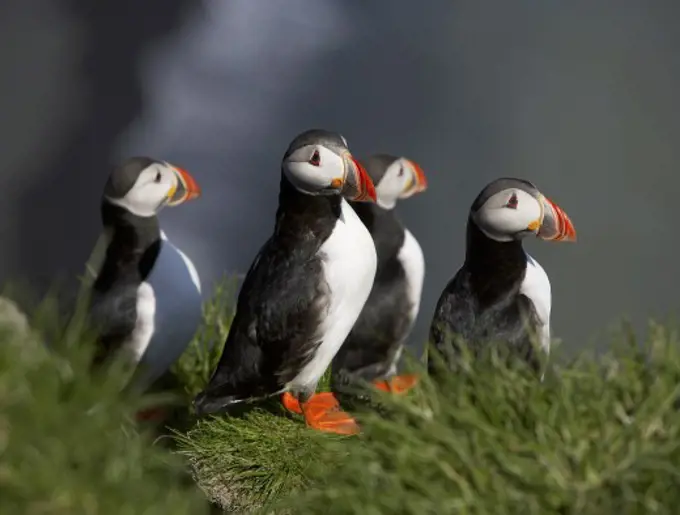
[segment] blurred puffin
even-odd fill
[[[501,178],[487,185],[472,204],[467,226],[466,258],[463,265],[439,297],[430,331],[430,343],[448,360],[453,359],[456,342],[450,340],[461,338],[473,352],[496,342],[506,344],[509,350],[524,358],[537,370],[540,364],[533,350],[535,341],[548,354],[550,346],[551,288],[549,279],[540,264],[525,252],[522,245],[523,238],[531,234],[548,241],[576,241],[576,234],[573,224],[563,210],[545,196],[530,182],[513,178]],[[434,363],[429,359],[430,373],[435,372]]]
[[[385,154],[378,154],[361,161],[375,186],[377,199],[376,203],[350,203],[370,232],[376,247],[378,262],[376,276],[370,296],[348,337],[336,355],[331,365],[333,390],[339,390],[358,379],[371,382],[381,390],[402,393],[414,386],[418,378],[414,375],[397,376],[397,366],[406,340],[418,315],[425,270],[424,258],[420,245],[410,231],[404,227],[394,212],[397,201],[427,190],[427,182],[423,171],[419,165],[408,159]]]
[[[200,195],[200,190],[194,179],[185,171],[168,163],[145,157],[133,157],[125,161],[111,173],[105,186],[101,207],[106,249],[102,264],[92,285],[90,316],[99,335],[99,349],[95,361],[101,362],[120,352],[128,353],[136,365],[128,386],[140,390],[145,390],[165,373],[183,352],[191,340],[201,321],[201,286],[195,267],[186,255],[168,240],[159,225],[157,214],[165,206],[176,206]]]
[[[278,210],[273,234],[260,250],[249,270],[239,293],[235,316],[219,362],[206,388],[194,401],[198,415],[222,411],[235,403],[281,394],[284,407],[304,415],[307,425],[318,430],[347,434],[357,433],[358,428],[355,421],[341,409],[337,400],[331,392],[315,394],[318,382],[350,331],[370,293],[376,270],[376,250],[369,232],[345,199],[360,201],[375,201],[374,186],[363,168],[350,154],[346,141],[341,135],[323,130],[309,130],[294,138],[283,157]]]

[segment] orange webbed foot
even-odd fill
[[[316,407],[324,407],[328,409],[338,408],[339,404],[332,392],[321,392],[313,395],[307,402],[307,405],[311,403]],[[282,395],[282,403],[287,410],[297,414],[304,414],[300,403],[297,398],[290,393],[287,392]]]
[[[299,402],[297,398],[295,398],[290,392],[284,392],[281,399],[283,405],[287,410],[297,414],[302,414],[302,409]]]
[[[419,380],[417,375],[413,374],[406,374],[399,376],[394,376],[386,380],[378,380],[373,382],[373,385],[380,390],[388,393],[403,394],[415,387]]]
[[[343,435],[352,435],[360,432],[359,426],[351,415],[341,409],[340,404],[332,393],[328,392],[324,392],[315,395],[307,402],[302,405],[305,418],[307,425],[312,428],[321,431],[330,432]]]

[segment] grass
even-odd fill
[[[309,484],[309,472],[325,442],[334,437],[309,430],[300,416],[288,414],[276,399],[269,399],[235,417],[214,416],[198,421],[188,433],[176,435],[179,452],[187,458],[194,471],[194,477],[212,501],[230,512],[247,513],[255,509],[265,509],[291,492],[299,490]],[[330,374],[326,374],[320,384],[320,390],[327,390]]]
[[[315,485],[295,499],[296,510],[306,513],[393,513],[556,514],[675,513],[680,497],[675,485],[680,477],[680,414],[675,406],[680,392],[680,360],[677,333],[654,326],[646,350],[621,344],[598,362],[591,356],[582,356],[560,368],[541,385],[527,369],[512,370],[495,360],[469,367],[436,387],[427,381],[415,399],[392,402],[392,415],[389,419],[366,413],[363,418],[363,439],[329,442],[327,448],[337,455],[344,452],[347,457],[331,469],[323,465],[314,468]]]
[[[134,425],[132,414],[151,399],[121,396],[120,391],[127,371],[121,365],[113,365],[106,375],[89,373],[93,341],[87,334],[79,318],[75,317],[67,324],[58,324],[53,303],[47,301],[31,321],[31,326],[41,328],[40,332],[30,330],[29,323],[9,301],[2,299],[0,303],[0,513],[36,515],[108,515],[208,513],[209,505],[197,487],[188,480],[183,460],[165,448],[154,444],[150,434]],[[42,343],[46,340],[50,342],[50,350]]]
[[[187,397],[193,399],[203,388],[207,383],[220,358],[229,328],[234,315],[234,300],[237,291],[238,283],[236,277],[224,276],[214,287],[213,295],[203,306],[203,323],[187,349],[171,370],[174,375],[183,386]]]
[[[613,336],[611,350],[599,358],[587,353],[568,361],[560,361],[542,383],[526,367],[509,367],[495,356],[475,362],[466,357],[457,374],[445,374],[437,385],[426,378],[406,399],[375,393],[381,411],[356,408],[363,433],[357,437],[340,437],[307,430],[301,418],[284,412],[276,399],[255,405],[236,416],[208,417],[174,429],[174,447],[161,444],[148,429],[135,424],[132,416],[140,406],[159,401],[149,396],[135,397],[120,394],[125,372],[123,364],[114,364],[107,374],[92,374],[88,366],[93,342],[77,315],[63,324],[48,300],[28,323],[7,303],[0,302],[0,513],[55,514],[209,513],[208,498],[229,513],[419,514],[674,514],[680,501],[677,485],[680,480],[680,342],[674,327],[652,325],[643,345],[624,331]],[[203,388],[218,358],[233,315],[234,280],[224,279],[204,309],[205,323],[174,370],[186,401]]]
[[[508,366],[496,357],[473,363],[468,360],[458,374],[449,374],[437,385],[427,380],[406,400],[377,395],[387,414],[368,411],[357,413],[364,432],[361,437],[343,438],[310,432],[297,421],[259,409],[241,418],[209,418],[178,439],[181,452],[193,463],[199,483],[230,512],[302,513],[347,514],[397,513],[402,514],[546,514],[675,513],[680,497],[675,485],[680,478],[680,412],[675,408],[680,394],[680,352],[676,331],[652,324],[647,342],[641,346],[623,331],[615,337],[611,352],[597,358],[589,353],[557,366],[542,384],[528,368]]]

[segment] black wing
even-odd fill
[[[236,313],[218,365],[206,389],[196,398],[195,405],[200,413],[214,412],[234,402],[276,394],[308,363],[320,341],[318,328],[329,301],[328,286],[322,279],[322,262],[308,251],[278,245],[273,237],[264,245],[247,274],[238,297]]]
[[[503,344],[502,350],[510,355],[526,359],[534,369],[539,366],[533,348],[533,335],[538,325],[538,319],[532,301],[523,295],[512,293],[492,306],[480,310],[471,291],[466,273],[461,270],[447,285],[437,304],[430,330],[430,342],[434,349],[439,352],[449,366],[453,368],[456,356],[460,353],[460,345],[464,344],[473,354],[477,354],[492,345]],[[436,373],[433,359],[428,359],[428,367],[431,374]]]
[[[127,338],[133,332],[137,318],[137,285],[125,284],[120,286],[114,287],[104,293],[93,292],[89,314],[91,323],[98,335],[98,347],[94,363],[99,363],[117,353]]]
[[[470,297],[467,282],[463,272],[459,271],[449,282],[441,294],[436,306],[429,333],[429,342],[433,350],[439,353],[444,360],[450,364],[456,354],[456,350],[461,339],[467,341],[474,332],[475,317],[474,306]],[[431,375],[435,372],[434,362],[432,358],[428,358],[428,369]]]

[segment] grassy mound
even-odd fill
[[[204,310],[205,322],[189,349],[173,369],[185,401],[186,425],[171,427],[175,439],[159,439],[133,422],[133,414],[142,406],[158,402],[158,398],[120,395],[126,372],[120,363],[102,376],[88,371],[93,341],[76,316],[64,325],[48,301],[36,315],[30,325],[11,305],[0,300],[0,514],[208,514],[210,498],[229,513],[418,514],[674,514],[680,501],[677,485],[680,480],[680,343],[674,330],[653,325],[644,347],[622,333],[610,353],[598,358],[587,354],[556,367],[541,383],[529,369],[508,366],[498,359],[464,363],[463,368],[436,386],[426,379],[407,399],[376,393],[375,401],[383,409],[356,412],[364,433],[357,437],[341,437],[308,430],[300,417],[286,414],[276,399],[246,408],[240,415],[193,420],[188,402],[205,385],[218,359],[233,314],[234,280],[226,279]]]
[[[268,509],[280,499],[308,485],[311,469],[320,454],[325,452],[324,445],[332,436],[309,430],[300,416],[289,414],[276,399],[271,399],[254,406],[235,417],[215,416],[198,421],[194,427],[185,434],[177,435],[179,452],[187,457],[193,468],[197,482],[206,492],[212,501],[230,512],[248,513],[256,509]],[[329,375],[325,375],[319,389],[324,390],[328,389]]]
[[[89,372],[92,343],[76,318],[66,327],[58,323],[53,306],[46,304],[31,325],[45,330],[37,333],[28,328],[27,320],[4,298],[0,303],[0,514],[122,515],[127,514],[208,514],[209,505],[198,488],[188,480],[183,461],[166,448],[154,444],[151,436],[137,429],[132,420],[133,412],[150,399],[125,397],[119,394],[126,373],[122,367],[114,367],[104,376],[97,377]],[[49,341],[50,351],[44,344]]]
[[[270,513],[376,514],[381,513],[424,514],[466,513],[483,514],[546,514],[675,513],[680,500],[676,486],[680,476],[680,412],[676,409],[680,388],[680,354],[676,332],[654,326],[644,349],[633,342],[616,344],[611,352],[597,359],[587,354],[557,368],[541,384],[529,370],[505,366],[498,358],[470,364],[437,387],[427,381],[406,400],[380,396],[389,416],[368,412],[358,414],[364,431],[361,437],[340,438],[311,432],[297,421],[258,410],[242,418],[213,418],[202,421],[180,440],[180,447],[195,467],[198,479],[214,498],[233,510],[262,506]]]

